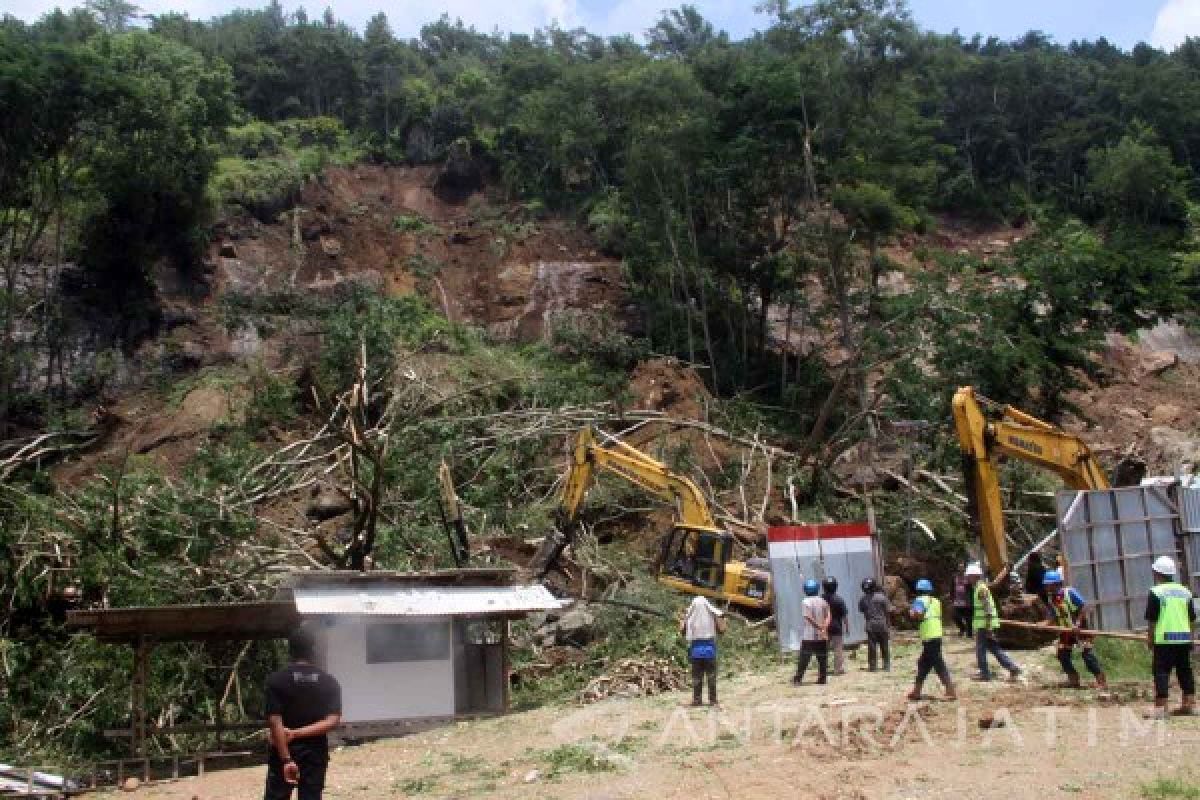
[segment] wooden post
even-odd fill
[[[509,634],[510,622],[506,617],[502,623],[501,647],[502,651],[503,708],[501,713],[508,713],[510,709],[510,688],[511,684],[509,650]]]
[[[135,758],[144,756],[146,752],[146,693],[148,678],[149,653],[151,646],[146,637],[140,635],[134,646],[134,658],[132,688],[132,737],[131,744],[132,754]]]

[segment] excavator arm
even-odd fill
[[[1008,564],[1007,542],[1004,525],[997,459],[1002,455],[1018,458],[1059,475],[1070,488],[1082,490],[1109,488],[1109,482],[1089,448],[1080,438],[1011,406],[997,404],[976,393],[972,387],[962,387],[956,392],[951,406],[962,455],[970,517],[983,546],[988,565],[996,574]]]
[[[573,447],[571,467],[561,497],[560,512],[565,522],[573,522],[594,479],[595,469],[600,468],[616,474],[662,500],[675,505],[680,524],[690,528],[718,530],[716,523],[700,490],[693,481],[672,471],[663,463],[616,439],[602,445],[597,442],[591,427],[582,430],[577,436]]]
[[[771,609],[773,601],[771,574],[760,567],[731,559],[733,536],[718,526],[705,498],[694,481],[672,471],[665,464],[614,438],[598,441],[595,430],[586,427],[576,436],[561,493],[555,530],[544,539],[530,566],[536,576],[542,580],[555,567],[564,549],[574,537],[578,513],[599,469],[613,473],[675,507],[675,519],[671,531],[663,537],[656,577],[661,584],[682,592],[710,597],[758,612]]]
[[[693,481],[672,471],[663,463],[616,439],[600,444],[592,427],[586,427],[579,432],[573,444],[570,463],[560,496],[555,531],[543,541],[530,566],[540,580],[553,569],[563,551],[573,538],[578,513],[595,479],[596,469],[610,471],[675,507],[679,526],[697,530],[720,531],[700,490]]]

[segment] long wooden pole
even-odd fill
[[[1001,619],[999,624],[1006,626],[1041,631],[1049,633],[1075,633],[1087,637],[1103,637],[1133,641],[1146,642],[1147,638],[1144,634],[1128,633],[1069,628],[1022,621]]]

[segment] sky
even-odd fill
[[[1030,30],[1041,30],[1060,42],[1103,37],[1125,49],[1144,41],[1171,50],[1189,35],[1200,36],[1200,0],[908,0],[913,15],[922,27],[942,32],[957,30],[967,36],[978,33],[1012,39]],[[375,11],[385,11],[397,36],[410,36],[443,12],[483,30],[528,31],[556,22],[564,28],[584,27],[599,34],[640,33],[653,24],[663,9],[677,7],[683,0],[448,0],[290,0],[282,0],[288,10],[304,5],[313,17],[330,4],[338,17],[360,29]],[[736,38],[766,26],[768,20],[753,10],[759,0],[690,0],[710,21]],[[136,0],[145,13],[185,12],[195,18],[206,19],[238,7],[261,7],[267,0]],[[0,0],[0,15],[8,13],[31,22],[53,7],[82,5],[82,0]]]

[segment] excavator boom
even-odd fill
[[[599,469],[613,473],[673,506],[675,510],[675,523],[663,546],[660,582],[678,590],[723,599],[756,609],[769,608],[772,600],[768,573],[728,559],[733,540],[731,535],[719,527],[699,487],[690,479],[676,473],[660,461],[613,437],[599,443],[594,430],[589,427],[581,430],[574,441],[568,469],[561,492],[555,530],[544,539],[530,566],[540,580],[553,569],[573,536],[579,512]]]
[[[1091,451],[1080,438],[1009,405],[998,405],[976,393],[972,387],[962,387],[956,392],[951,406],[963,461],[970,515],[983,546],[988,565],[996,574],[1008,563],[1007,542],[1004,525],[997,459],[1002,455],[1018,458],[1059,475],[1070,488],[1082,490],[1109,488],[1109,482]]]

